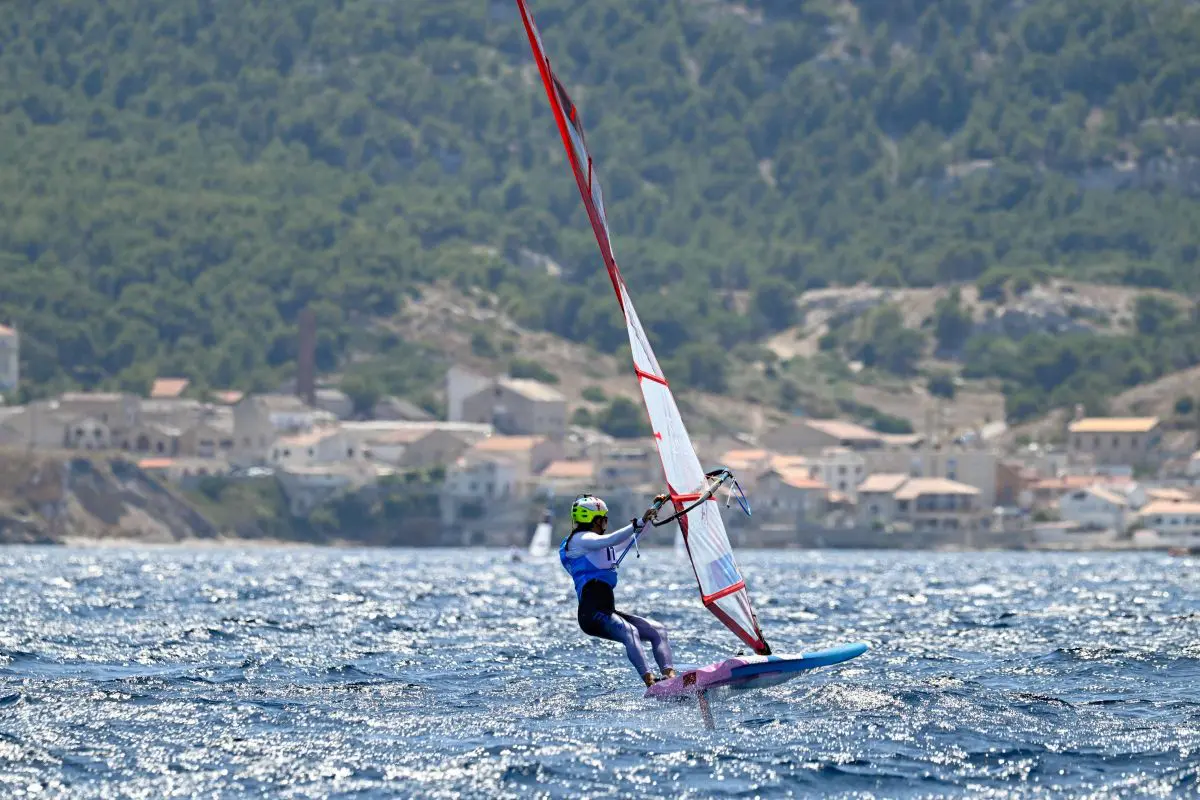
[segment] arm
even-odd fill
[[[613,532],[605,534],[600,534],[593,532],[586,532],[578,534],[571,541],[571,550],[577,547],[580,551],[589,552],[598,551],[610,547],[614,547],[624,543],[641,531],[644,526],[639,520]]]

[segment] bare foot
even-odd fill
[[[652,673],[647,672],[642,676],[645,683],[647,687],[654,685],[657,681]]]
[[[675,668],[668,668],[663,671],[663,679],[665,680],[674,678],[677,674]]]

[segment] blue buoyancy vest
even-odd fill
[[[578,556],[567,556],[567,547],[570,535],[561,544],[559,550],[560,560],[564,568],[572,577],[577,595],[581,599],[584,585],[590,581],[597,580],[607,584],[615,589],[618,581],[617,570],[610,547],[603,551],[596,551],[609,563],[607,567],[598,565],[590,558],[588,552]]]

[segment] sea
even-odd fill
[[[714,729],[706,729],[695,702],[651,700],[618,645],[588,638],[577,627],[571,583],[555,559],[514,561],[507,550],[352,549],[305,547],[72,546],[0,548],[0,797],[165,798],[847,797],[852,798],[1197,797],[1200,793],[1200,559],[1154,554],[746,550],[737,553],[762,627],[775,652],[792,654],[862,640],[872,649],[851,662],[805,674],[775,688],[711,694]],[[623,564],[617,606],[665,623],[679,665],[701,665],[733,655],[741,645],[701,604],[690,566],[667,549],[646,549]]]

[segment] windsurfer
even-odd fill
[[[579,602],[577,616],[580,628],[588,635],[621,643],[625,646],[627,656],[648,687],[657,681],[650,669],[642,648],[643,643],[649,643],[663,679],[675,677],[672,654],[665,627],[657,621],[616,610],[613,590],[617,583],[617,570],[621,555],[648,523],[656,517],[658,507],[668,499],[664,494],[655,498],[655,503],[643,515],[618,531],[607,533],[608,506],[599,498],[585,494],[575,500],[571,512],[574,528],[560,546],[560,561],[573,579]]]

